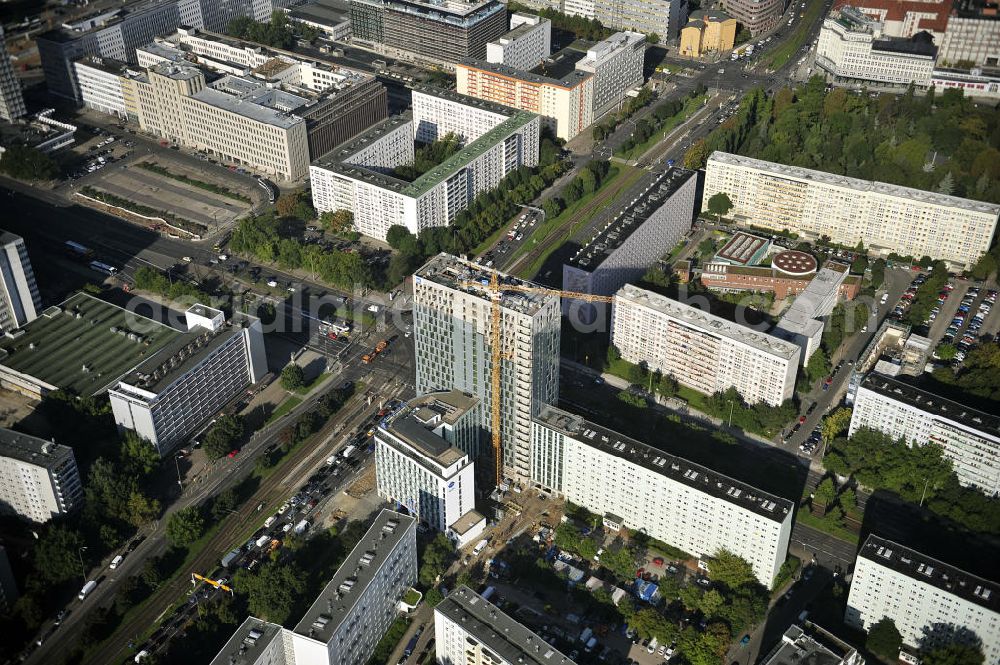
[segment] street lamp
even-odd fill
[[[182,456],[181,453],[175,453],[175,467],[177,471],[177,481],[182,491],[183,489],[183,484],[181,476],[179,469],[179,458]]]
[[[82,574],[82,577],[85,585],[87,581],[86,578],[86,571],[82,557],[82,552],[88,549],[87,546],[83,546],[78,549],[78,557],[80,562]]]

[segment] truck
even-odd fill
[[[227,553],[221,560],[222,567],[228,569],[233,562],[241,555],[241,548],[237,548]]]
[[[485,539],[481,539],[476,545],[473,551],[473,555],[477,556],[482,553],[482,552],[486,547],[489,542]]]
[[[98,582],[91,580],[85,584],[81,590],[78,595],[78,599],[82,601],[96,588]]]
[[[346,459],[351,457],[351,456],[357,449],[356,445],[351,444],[351,445],[346,446],[341,455]]]
[[[259,537],[255,542],[255,546],[258,548],[262,548],[270,542],[270,536],[265,534]]]
[[[310,526],[309,520],[304,519],[295,525],[294,529],[294,533],[300,535],[306,532]]]
[[[326,461],[326,466],[331,466],[336,463],[337,457],[336,453],[333,455],[329,456]]]

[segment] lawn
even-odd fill
[[[800,507],[796,515],[796,521],[806,526],[810,527],[834,537],[835,538],[858,545],[859,541],[858,535],[846,528],[831,519],[817,517],[811,514],[807,508]]]
[[[789,39],[773,51],[766,66],[771,71],[775,71],[787,63],[805,43],[810,33],[810,27],[825,7],[824,3],[816,2],[807,3],[804,17],[797,19],[793,32]]]
[[[665,135],[690,118],[705,102],[709,95],[702,95],[695,98],[688,98],[683,109],[673,116],[667,118],[654,134],[645,141],[617,155],[627,160],[641,157],[652,147],[665,138]]]
[[[565,233],[564,242],[569,241],[581,227],[585,225],[597,214],[607,206],[597,206],[582,214],[577,214],[602,191],[625,174],[619,192],[627,190],[646,173],[645,170],[621,164],[615,164],[611,169],[617,169],[617,173],[609,174],[602,187],[571,205],[553,220],[554,224],[546,232],[543,236],[533,241],[532,245],[536,244],[544,239],[557,229],[569,219],[573,218],[574,222]],[[559,249],[563,243],[557,243],[537,257],[527,268],[518,271],[518,275],[525,278],[531,278],[539,271],[551,254]],[[528,248],[526,243],[522,248]]]
[[[288,413],[302,402],[302,398],[295,396],[290,396],[281,403],[274,411],[268,419],[265,424],[269,424],[277,420]]]

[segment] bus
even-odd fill
[[[73,241],[65,241],[64,246],[65,250],[72,258],[83,259],[92,259],[94,255],[93,250]]]
[[[114,267],[104,263],[97,261],[91,261],[89,265],[92,269],[96,271],[101,272],[110,276],[113,276],[118,273],[118,269]]]

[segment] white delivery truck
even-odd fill
[[[473,555],[477,556],[483,552],[489,542],[485,539],[483,539],[478,542],[473,551]]]
[[[82,601],[96,588],[98,582],[91,580],[86,583],[83,587],[78,595],[78,599]]]
[[[269,535],[266,534],[259,537],[255,543],[256,548],[262,548],[269,543],[271,539]]]
[[[304,533],[309,528],[310,524],[308,520],[303,519],[295,525],[294,530],[295,533],[300,535]]]

